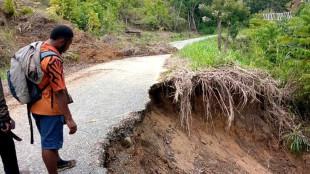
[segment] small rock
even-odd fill
[[[128,148],[132,146],[132,142],[130,137],[125,137],[127,138],[123,139],[122,143],[121,143],[123,147]]]
[[[126,137],[125,140],[130,144],[132,144],[132,141],[130,137]]]
[[[134,49],[136,48],[131,48],[124,50],[123,53],[124,56],[133,56],[136,50]]]
[[[207,141],[203,139],[200,140],[202,144],[207,145]]]

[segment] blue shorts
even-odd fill
[[[58,150],[62,148],[63,144],[63,133],[64,117],[63,115],[53,116],[45,116],[34,114],[32,114],[35,120],[38,129],[41,136],[41,143],[42,149],[47,149]]]

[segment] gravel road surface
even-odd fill
[[[106,136],[109,127],[118,123],[123,119],[122,114],[143,110],[146,104],[149,100],[148,95],[148,88],[155,83],[163,70],[162,68],[165,62],[171,55],[158,55],[160,56],[138,57],[125,59],[96,65],[87,69],[83,69],[66,77],[66,81],[69,92],[75,101],[70,107],[73,116],[78,126],[78,132],[74,135],[68,135],[68,129],[65,125],[64,146],[60,153],[61,157],[65,159],[77,159],[77,166],[61,173],[75,174],[94,173],[105,173],[105,169],[98,166],[99,160],[100,144]],[[20,167],[20,170],[32,174],[43,174],[47,172],[41,158],[40,139],[36,126],[34,126],[34,133],[35,141],[34,145],[30,145],[30,139],[29,126],[27,118],[25,106],[21,106],[15,101],[9,98],[8,103],[11,115],[16,122],[16,128],[14,132],[21,137],[24,141],[15,143]],[[171,43],[171,44],[180,49],[186,45],[207,38],[207,37],[196,39]],[[0,162],[0,173],[3,173],[3,166]]]

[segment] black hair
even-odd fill
[[[59,25],[55,27],[54,27],[52,31],[51,32],[50,39],[56,40],[60,38],[70,39],[73,38],[74,35],[72,29],[69,27],[65,25]]]

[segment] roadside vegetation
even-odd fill
[[[35,41],[45,39],[46,34],[44,32],[51,29],[50,26],[64,23],[74,28],[76,32],[85,33],[96,43],[104,44],[108,47],[112,47],[111,51],[104,60],[111,60],[123,56],[136,56],[172,53],[175,50],[169,47],[168,42],[181,40],[198,37],[202,34],[213,34],[216,28],[213,25],[207,28],[203,27],[204,23],[200,21],[197,1],[155,0],[136,0],[132,1],[116,0],[103,1],[85,0],[44,0],[40,1],[32,0],[0,0],[1,7],[0,14],[1,51],[0,53],[1,65],[1,76],[5,77],[10,57],[18,48]],[[100,62],[98,57],[92,58],[85,58],[84,55],[98,55],[88,50],[82,50],[82,54],[78,55],[81,49],[77,50],[71,49],[69,54],[65,55],[65,59],[69,61],[80,62],[88,59],[92,62]],[[76,40],[82,41],[84,34],[77,34]],[[91,48],[90,44],[86,44],[89,49]],[[3,36],[1,35],[10,35],[11,37]],[[132,32],[136,33],[127,33],[127,31]],[[187,19],[189,14],[191,18]]]
[[[268,72],[272,78],[276,80],[278,90],[290,95],[285,96],[276,94],[281,101],[278,106],[289,108],[289,111],[280,113],[277,117],[282,117],[291,122],[290,126],[284,125],[288,129],[281,134],[282,138],[288,146],[295,154],[299,154],[303,151],[308,151],[310,146],[309,141],[309,120],[310,112],[309,107],[310,101],[309,97],[310,91],[310,67],[309,63],[310,57],[310,32],[309,28],[310,4],[301,4],[293,19],[289,20],[285,19],[278,21],[269,21],[263,19],[263,12],[252,15],[249,21],[249,28],[242,30],[238,36],[229,40],[229,44],[227,52],[219,52],[217,48],[217,39],[213,38],[188,46],[179,52],[180,57],[189,58],[190,68],[199,73],[207,68],[212,74],[213,68],[228,69],[232,67],[238,67],[243,68],[249,72],[254,71]],[[288,113],[287,119],[283,113]],[[219,38],[224,40],[223,36]]]

